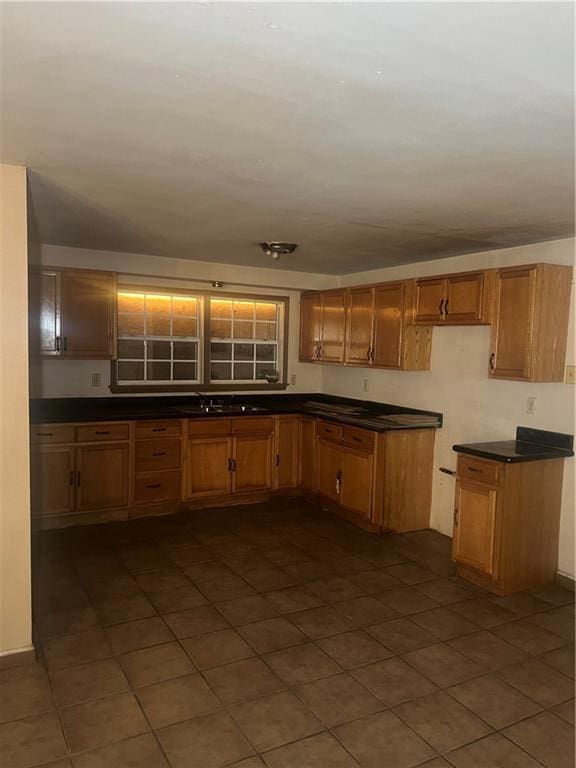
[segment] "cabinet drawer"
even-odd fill
[[[136,423],[135,433],[136,439],[142,439],[164,437],[180,437],[182,426],[180,419],[157,421],[141,421]]]
[[[333,441],[341,442],[343,435],[343,427],[337,424],[322,421],[317,424],[317,436]]]
[[[345,426],[343,429],[343,443],[351,447],[362,448],[371,451],[374,449],[375,440],[375,436],[373,432],[364,429]]]
[[[273,426],[272,418],[268,417],[257,417],[253,418],[249,417],[245,417],[232,420],[232,431],[234,434],[259,433],[267,434],[272,432]]]
[[[225,419],[221,418],[215,419],[207,419],[201,418],[188,421],[188,435],[193,436],[212,436],[227,435],[231,434],[232,428],[232,424],[230,419]]]
[[[157,470],[179,469],[181,465],[181,443],[180,439],[168,439],[164,440],[159,439],[155,440],[137,441],[135,447],[135,472],[145,472]]]
[[[74,426],[70,425],[37,425],[31,427],[31,444],[44,444],[67,443],[74,442],[75,435]]]
[[[176,500],[180,498],[181,478],[181,474],[179,470],[173,470],[169,471],[152,473],[137,476],[135,480],[135,502],[138,503],[171,500]]]
[[[108,424],[104,423],[100,424],[87,425],[76,427],[76,441],[81,442],[109,441],[120,440],[128,440],[130,436],[130,425],[126,423],[118,424]]]
[[[457,473],[458,477],[492,485],[497,485],[498,481],[498,463],[483,460],[460,454],[458,458]]]

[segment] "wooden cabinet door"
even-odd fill
[[[456,497],[453,542],[453,557],[455,561],[480,571],[491,576],[494,572],[494,554],[496,511],[496,489],[459,478],[456,484]]]
[[[232,493],[266,490],[271,488],[271,459],[272,435],[260,434],[248,435],[250,434],[234,436],[233,440],[233,452]]]
[[[321,338],[320,359],[324,362],[344,362],[345,322],[345,315],[346,293],[344,289],[322,292]]]
[[[112,273],[81,270],[63,270],[62,275],[62,356],[92,359],[113,357],[115,353],[116,281],[116,276]]]
[[[33,514],[38,515],[64,514],[73,511],[74,507],[75,477],[74,448],[67,446],[46,446],[31,453],[31,505]]]
[[[342,452],[340,446],[323,440],[318,440],[316,446],[316,459],[317,463],[316,478],[316,490],[322,495],[335,501],[340,501],[341,484],[339,481],[341,474]]]
[[[124,443],[108,444],[98,444],[81,446],[76,449],[76,509],[80,511],[114,508],[120,508],[128,505],[129,495],[129,445]]]
[[[415,322],[426,323],[442,323],[444,319],[443,309],[446,296],[446,282],[444,278],[416,279],[415,292]]]
[[[400,368],[402,363],[402,344],[404,301],[404,283],[392,283],[387,285],[380,285],[375,287],[374,298],[374,338],[372,360],[373,366],[396,368]]]
[[[61,348],[60,309],[60,301],[61,289],[60,272],[51,270],[44,270],[40,271],[31,271],[29,278],[29,316],[30,338],[30,354],[35,355],[58,356]]]
[[[299,482],[300,436],[301,428],[300,417],[296,416],[276,417],[274,428],[273,489],[292,488],[297,486]]]
[[[341,503],[348,509],[371,520],[372,498],[373,454],[371,453],[343,448],[342,453]]]
[[[347,293],[346,320],[346,349],[345,360],[347,364],[367,366],[371,365],[373,336],[374,302],[374,289],[370,286],[359,288],[349,289]]]
[[[495,282],[495,314],[492,326],[489,368],[489,376],[496,378],[529,379],[531,374],[531,357],[533,337],[535,294],[537,272],[536,268],[527,267],[497,270]]]
[[[315,447],[316,441],[315,424],[315,420],[310,418],[301,418],[301,425],[300,469],[300,483],[303,489],[311,491],[315,490]]]
[[[482,321],[484,277],[483,272],[465,273],[459,275],[454,275],[446,279],[446,298],[444,306],[444,322],[448,324],[452,323],[457,324],[474,323]]]
[[[321,295],[318,293],[304,293],[301,295],[300,318],[300,334],[299,357],[300,361],[306,361],[310,362],[318,360],[319,355],[319,349],[321,334]]]
[[[232,448],[232,439],[226,436],[212,438],[208,437],[189,439],[187,449],[187,470],[186,495],[190,498],[230,494],[231,490]]]

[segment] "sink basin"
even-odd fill
[[[225,413],[234,414],[254,413],[264,410],[263,408],[259,407],[240,404],[220,404],[222,405],[186,406],[176,406],[175,409],[180,412],[193,415]]]

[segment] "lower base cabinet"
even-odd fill
[[[68,513],[74,511],[75,489],[75,451],[74,447],[50,445],[41,447],[33,450],[31,456],[31,503],[32,513],[36,515],[56,515]]]
[[[187,452],[187,497],[191,498],[224,495],[231,493],[232,482],[231,467],[231,439],[228,437],[189,438]]]
[[[494,555],[496,512],[496,490],[467,480],[458,480],[456,488],[456,507],[454,523],[453,548],[453,556],[456,561],[490,576],[494,574]]]

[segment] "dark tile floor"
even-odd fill
[[[214,510],[38,534],[34,541],[34,609],[38,664],[0,671],[0,764],[5,768],[166,768],[258,768],[409,768],[413,766],[472,768],[572,767],[574,763],[574,594],[553,586],[501,599],[455,578],[449,555],[450,540],[432,531],[378,538],[299,500]]]

